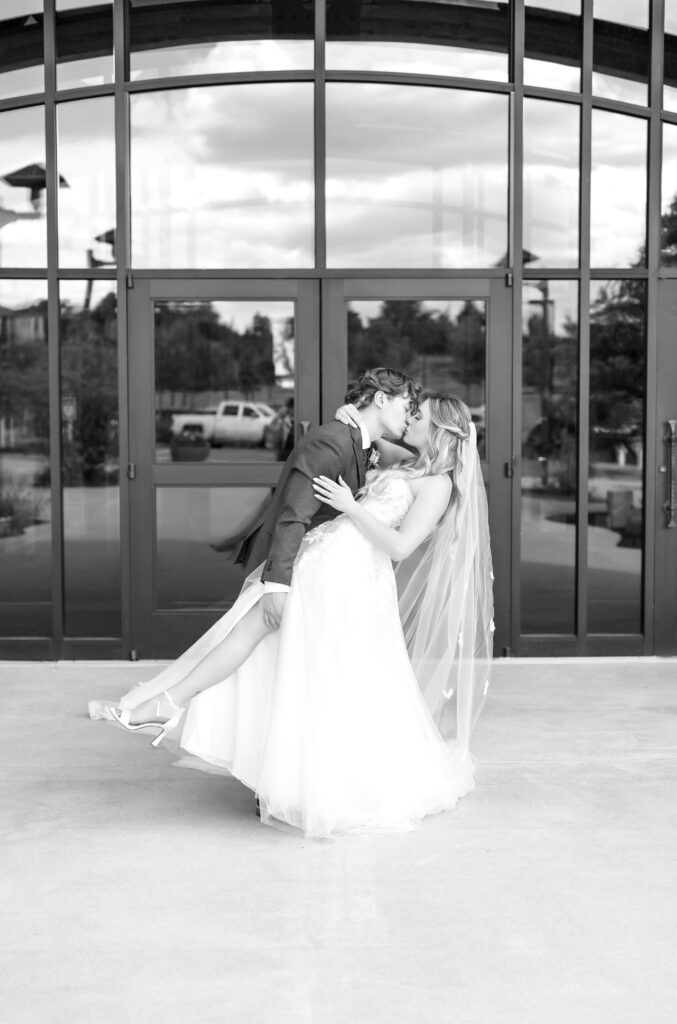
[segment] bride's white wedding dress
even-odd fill
[[[472,757],[458,752],[443,740],[422,697],[405,647],[392,562],[364,537],[345,514],[307,533],[298,553],[280,630],[266,637],[236,673],[192,699],[183,720],[179,743],[183,751],[218,769],[226,769],[258,794],[263,822],[285,822],[302,830],[306,836],[319,838],[354,832],[403,832],[412,829],[425,816],[451,807],[474,787]],[[234,606],[181,657],[152,680],[135,687],[121,701],[121,707],[133,707],[183,678],[231,629],[262,596],[261,567],[248,578]],[[369,474],[363,503],[373,516],[393,528],[401,524],[414,498],[405,478],[387,471]]]

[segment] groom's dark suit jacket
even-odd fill
[[[322,474],[336,481],[339,474],[354,493],[364,485],[366,473],[361,431],[335,421],[328,424],[312,428],[303,436],[286,461],[276,490],[260,521],[243,543],[235,560],[242,564],[248,572],[265,561],[262,581],[290,585],[295,557],[305,533],[320,524],[337,516],[338,512],[330,506],[319,501],[313,491],[312,478]]]

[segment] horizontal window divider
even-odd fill
[[[397,72],[350,71],[340,70],[332,71],[328,70],[324,74],[325,82],[337,82],[342,81],[356,83],[394,84],[443,87],[451,89],[470,90],[480,92],[492,92],[508,94],[514,91],[513,83],[467,78],[453,77],[437,75],[426,75]]]
[[[278,279],[309,280],[356,278],[366,278],[448,279],[452,280],[482,278],[503,278],[511,267],[467,268],[456,270],[434,268],[394,268],[385,269],[379,268],[352,268],[326,269],[322,268],[298,270],[289,269],[279,270],[243,269],[233,270],[159,269],[127,270],[133,278],[141,280],[156,279],[199,280]],[[69,272],[67,276],[61,272],[59,276],[81,278],[91,276],[92,272],[80,274]],[[562,276],[571,277],[581,272],[569,271]],[[545,274],[534,274],[537,279]]]
[[[544,268],[523,270],[523,280],[536,281],[545,278],[564,280],[580,280],[582,273],[581,268],[565,270],[542,267]],[[592,279],[624,278],[648,279],[652,273],[646,268],[617,268],[597,268],[589,270]],[[677,267],[674,275],[677,276]]]
[[[583,99],[583,93],[579,91],[562,90],[545,87],[528,85],[525,84],[523,90],[525,98],[538,98],[546,100],[580,103]]]
[[[29,94],[19,97],[11,97],[0,100],[0,112],[34,106],[41,105],[45,103],[45,95],[43,91],[42,93]]]
[[[27,279],[46,280],[48,275],[47,268],[10,268],[4,267],[0,269],[0,279]]]
[[[677,124],[677,111],[661,110],[661,120],[666,123]]]
[[[617,268],[595,268],[590,270],[590,276],[592,280],[597,280],[609,278],[616,279],[627,279],[631,278],[640,279],[648,279],[651,275],[647,268]]]
[[[116,280],[117,276],[116,268],[114,268],[104,270],[91,268],[82,268],[82,271],[75,268],[62,268],[57,273],[57,278],[65,280]]]
[[[597,109],[621,113],[648,120],[651,113],[650,107],[631,104],[621,101],[597,97],[592,95],[592,106],[593,110]]]
[[[57,105],[63,102],[67,102],[103,96],[115,96],[115,87],[113,83],[103,85],[95,86],[72,87],[65,89],[58,89],[55,94],[55,98]]]
[[[142,79],[132,82],[125,83],[125,91],[131,94],[138,93],[206,86],[237,84],[246,84],[305,81],[313,82],[315,78],[315,72],[311,69],[307,70],[251,72],[239,72],[203,75],[197,75],[166,77],[155,79]]]

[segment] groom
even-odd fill
[[[318,500],[313,491],[313,478],[322,474],[336,480],[339,474],[354,493],[363,486],[374,441],[382,437],[399,442],[407,427],[409,418],[417,409],[420,386],[417,381],[394,369],[376,368],[365,372],[345,398],[359,408],[363,424],[361,430],[336,421],[309,430],[296,445],[285,464],[273,498],[257,527],[243,542],[236,559],[248,572],[265,561],[261,579],[265,586],[261,606],[265,625],[270,629],[278,629],[290,585],[295,557],[306,532],[339,513]]]

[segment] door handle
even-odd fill
[[[671,419],[666,422],[667,431],[664,437],[664,441],[668,447],[667,471],[668,497],[663,506],[667,516],[666,529],[677,528],[677,419]]]
[[[302,433],[305,435],[308,431],[311,425],[310,421],[304,420],[300,421],[300,423],[302,429]]]

